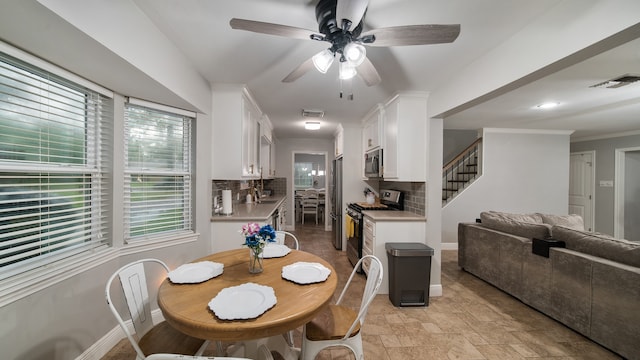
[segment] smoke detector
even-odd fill
[[[303,109],[302,111],[302,115],[303,117],[314,118],[322,118],[324,115],[324,111],[320,110],[313,110]]]
[[[616,78],[606,81],[590,86],[590,88],[599,88],[603,87],[608,88],[617,88],[628,85],[639,80],[640,80],[640,75],[630,74],[626,74]]]

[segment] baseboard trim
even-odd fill
[[[430,285],[429,290],[429,297],[439,297],[443,295],[443,289],[441,284],[437,284],[439,285]]]
[[[120,325],[116,325],[116,326],[81,354],[74,360],[99,360],[103,357],[126,336]],[[152,319],[155,324],[164,321],[163,313],[158,309],[152,310]],[[124,322],[129,332],[134,333],[133,323],[129,319]]]
[[[99,360],[103,357],[126,336],[120,327],[121,326],[116,326],[105,335],[92,345],[79,356],[75,360]],[[127,325],[132,327],[131,321],[129,320]]]
[[[441,250],[458,250],[458,244],[457,242],[455,243],[441,243]]]

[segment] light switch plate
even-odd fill
[[[599,186],[602,187],[613,187],[614,185],[614,184],[613,180],[600,180],[599,182]]]

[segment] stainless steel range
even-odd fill
[[[356,264],[362,256],[363,240],[363,211],[377,211],[384,210],[399,211],[404,209],[404,194],[400,191],[384,189],[380,191],[380,203],[369,204],[365,202],[351,203],[347,204],[346,212],[347,216],[346,222],[347,246],[346,250],[348,258],[352,265]],[[354,221],[350,225],[349,221]]]

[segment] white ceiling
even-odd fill
[[[461,35],[451,44],[381,48],[368,47],[368,56],[381,75],[381,85],[367,87],[359,77],[342,89],[346,93],[353,92],[354,101],[338,98],[341,90],[335,66],[325,75],[313,70],[293,83],[281,83],[282,79],[301,63],[329,45],[321,42],[284,38],[230,29],[229,20],[234,17],[300,27],[317,31],[314,0],[113,0],[114,4],[131,1],[156,25],[205,79],[212,83],[244,83],[275,126],[276,137],[332,137],[337,123],[357,123],[374,106],[401,91],[434,91],[442,87],[489,52],[498,47],[543,16],[561,26],[566,19],[553,15],[555,10],[573,0],[371,0],[365,19],[365,29],[418,24],[461,24]],[[578,54],[542,71],[535,71],[473,101],[474,107],[447,110],[444,123],[446,129],[473,129],[495,127],[575,130],[574,137],[586,137],[640,130],[640,82],[616,89],[593,89],[588,86],[628,73],[640,74],[640,40],[632,41],[621,47],[609,50],[623,42],[619,38],[583,54],[602,53],[585,60]],[[131,94],[152,100],[176,96],[147,75],[65,22],[34,0],[9,0],[0,14],[0,38],[123,94]],[[312,133],[303,131],[301,109],[319,109],[325,112],[322,130]],[[562,105],[551,111],[533,111],[532,107],[545,100],[559,101]],[[523,48],[534,46],[545,52],[544,42],[522,43]],[[583,0],[585,9],[597,6],[597,0]],[[624,39],[640,37],[637,29]],[[103,63],[87,62],[87,58],[100,59]],[[118,19],[112,19],[113,26],[118,26]],[[44,3],[56,0],[39,0]]]

